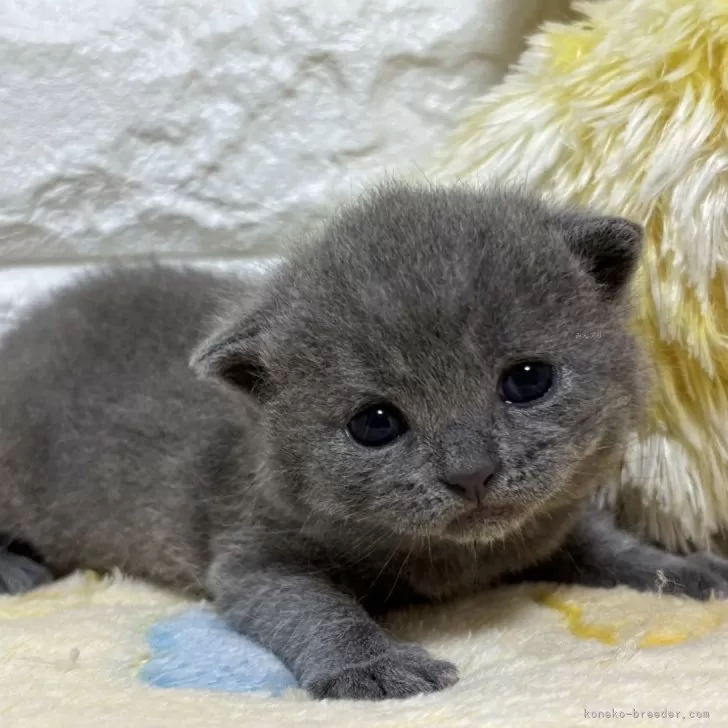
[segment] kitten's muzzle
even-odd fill
[[[470,503],[480,506],[485,498],[490,484],[498,468],[496,462],[489,460],[484,460],[476,470],[471,472],[449,474],[442,480],[450,490]]]

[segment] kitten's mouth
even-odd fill
[[[514,504],[491,504],[483,503],[452,519],[446,528],[447,532],[457,534],[481,529],[485,526],[490,525],[502,527],[518,521],[523,517],[525,509],[522,505]]]

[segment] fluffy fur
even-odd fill
[[[642,222],[646,231],[646,245],[636,285],[639,304],[632,324],[657,371],[644,420],[632,433],[621,474],[604,491],[605,500],[619,511],[622,523],[673,549],[724,548],[728,522],[728,313],[726,294],[728,246],[725,220],[728,197],[728,147],[725,130],[728,125],[728,5],[722,0],[610,0],[578,4],[584,19],[574,24],[550,24],[533,37],[519,65],[502,84],[474,103],[442,151],[434,173],[448,179],[480,176],[523,181],[565,203],[591,205]]]
[[[468,594],[504,578],[554,578],[596,585],[624,583],[639,589],[663,588],[701,598],[728,588],[726,563],[674,557],[619,532],[587,504],[596,487],[619,463],[626,432],[635,425],[642,385],[637,348],[625,325],[629,312],[628,284],[639,257],[642,230],[626,220],[553,208],[517,191],[420,188],[392,185],[343,210],[314,241],[301,245],[258,288],[226,276],[153,266],[98,272],[30,311],[0,348],[0,509],[2,529],[35,548],[55,575],[80,567],[127,572],[193,594],[210,596],[231,625],[275,652],[312,694],[321,697],[371,698],[398,697],[445,688],[457,679],[456,669],[416,646],[397,642],[371,618],[394,605]],[[411,429],[386,447],[364,448],[347,434],[347,423],[363,406],[384,400],[398,407]],[[550,361],[557,373],[551,391],[528,406],[509,405],[498,395],[502,371],[522,360]],[[498,468],[477,505],[446,484],[451,472],[471,472],[486,455]]]

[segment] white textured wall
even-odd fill
[[[385,173],[427,166],[430,151],[452,124],[454,113],[498,78],[521,51],[523,35],[568,4],[565,0],[142,0],[3,0],[0,4],[0,266],[85,263],[110,255],[133,255],[151,251],[174,257],[268,255],[283,236],[320,218],[335,200]],[[27,286],[65,274],[24,268],[0,275],[0,310],[19,301]]]

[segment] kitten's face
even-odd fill
[[[275,282],[276,298],[250,337],[257,340],[255,372],[262,401],[275,498],[304,515],[309,513],[357,527],[462,540],[488,540],[513,530],[535,513],[589,493],[605,470],[615,466],[625,432],[635,413],[638,383],[635,345],[624,329],[626,310],[621,294],[639,253],[639,229],[624,222],[549,212],[533,201],[509,194],[396,188],[342,214],[317,246],[299,251]],[[597,260],[593,250],[606,248],[608,254]]]

